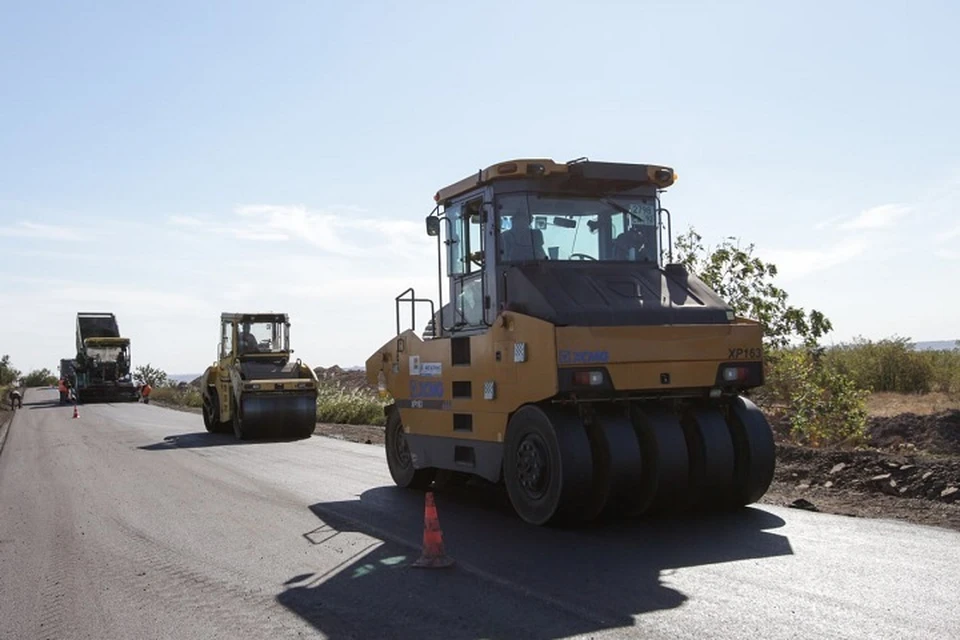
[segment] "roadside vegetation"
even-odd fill
[[[941,393],[956,396],[960,395],[960,350],[915,351],[909,338],[895,336],[874,342],[860,337],[849,344],[831,348],[825,355],[826,364],[853,380],[857,387],[876,393],[922,394]]]
[[[21,374],[12,364],[9,355],[3,355],[0,359],[0,386],[5,388],[11,386],[20,378]]]
[[[49,369],[44,368],[32,371],[24,376],[21,380],[21,385],[26,387],[56,386],[58,382],[58,377],[52,373]]]
[[[318,421],[326,423],[360,425],[371,425],[382,426],[386,423],[383,408],[386,403],[380,400],[376,393],[365,389],[346,389],[334,382],[321,380],[319,389],[318,406]]]
[[[821,345],[821,339],[833,330],[831,321],[819,310],[808,311],[790,304],[788,294],[775,284],[777,267],[756,257],[753,244],[743,246],[737,239],[727,239],[714,248],[705,247],[701,236],[692,228],[676,240],[678,260],[720,294],[739,315],[755,319],[763,325],[765,338],[766,384],[750,395],[786,430],[788,438],[798,444],[817,446],[836,444],[856,445],[865,441],[870,396],[877,393],[922,394],[939,393],[939,399],[956,400],[960,394],[960,351],[916,351],[908,338],[896,337],[875,341],[858,338],[851,343],[827,348]]]
[[[169,383],[165,386],[154,387],[150,395],[151,402],[158,402],[179,407],[198,408],[202,408],[202,397],[199,389],[188,385],[182,386],[175,382]]]

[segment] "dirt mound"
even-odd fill
[[[366,391],[375,392],[376,388],[372,387],[367,383],[365,370],[347,370],[335,365],[328,368],[320,367],[316,367],[314,371],[320,381],[333,384],[347,391]]]
[[[882,449],[902,449],[911,447],[934,454],[955,456],[960,454],[960,411],[950,410],[927,415],[909,413],[888,417],[870,417],[867,428],[867,441],[870,446]]]
[[[951,503],[960,499],[960,460],[913,455],[894,455],[877,451],[818,450],[790,445],[777,445],[777,481],[795,484],[799,488],[819,487],[841,491],[847,490],[862,493],[881,493],[896,497],[913,498]]]

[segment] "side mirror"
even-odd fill
[[[440,218],[432,216],[428,216],[425,220],[426,224],[427,236],[440,236]]]

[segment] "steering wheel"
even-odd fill
[[[574,259],[574,258],[578,257],[581,259],[587,259],[596,261],[598,259],[594,257],[587,254],[581,253],[574,253],[570,255],[570,259]]]

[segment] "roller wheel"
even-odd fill
[[[314,433],[316,426],[315,421],[314,423],[306,425],[298,429],[294,430],[293,437],[299,439],[307,439],[311,437]]]
[[[528,523],[538,525],[581,520],[589,503],[592,477],[591,445],[581,421],[576,415],[532,405],[528,405],[517,411],[510,420],[505,441],[504,456],[504,479],[509,497],[517,514]]]
[[[587,429],[592,451],[593,477],[589,500],[584,511],[584,519],[593,519],[601,514],[614,515],[618,512],[631,513],[637,509],[637,488],[641,485],[643,464],[639,441],[627,414],[597,414]]]
[[[735,466],[734,485],[730,504],[735,507],[742,506],[756,502],[765,494],[773,479],[775,468],[775,446],[771,427],[758,407],[747,398],[739,397],[732,401],[729,407],[727,422],[734,446],[736,462]]]
[[[206,430],[211,433],[220,433],[222,430],[219,417],[219,409],[218,398],[215,390],[210,390],[209,394],[203,396],[203,420]]]
[[[735,468],[735,454],[732,439],[723,414],[717,408],[703,407],[693,407],[684,413],[681,422],[686,440],[689,457],[689,485],[687,506],[694,508],[714,509],[723,507],[728,503],[733,491]]]
[[[656,405],[642,408],[635,404],[631,409],[631,420],[639,441],[643,459],[642,480],[637,491],[633,513],[649,513],[673,511],[686,505],[689,480],[689,461],[686,441],[678,416],[670,409]]]
[[[437,470],[433,468],[415,469],[408,443],[398,410],[393,410],[388,419],[385,431],[385,446],[388,465],[392,478],[398,487],[422,490],[428,488],[435,476]]]
[[[231,403],[232,425],[235,437],[240,440],[249,440],[253,438],[253,435],[248,427],[244,424],[244,422],[240,407],[237,402],[235,396],[231,395]]]

